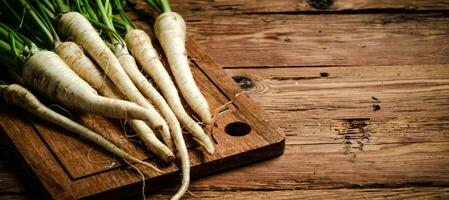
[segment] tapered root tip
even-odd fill
[[[164,160],[168,163],[173,163],[175,160],[175,156],[173,155],[171,155],[169,156]]]
[[[205,149],[207,153],[212,154],[216,153],[215,152],[215,146],[214,148],[213,144],[209,138],[210,137],[205,137],[208,138],[204,140],[206,141],[202,142],[200,141],[195,139],[196,141],[200,143],[201,146]]]
[[[214,154],[215,150],[215,148],[212,142],[208,136],[207,135],[203,137],[200,138],[202,139],[198,139],[194,137],[193,139],[197,142],[205,149],[207,153],[212,154]]]
[[[212,118],[209,118],[203,122],[205,123],[203,124],[208,125],[212,125],[214,121]]]
[[[215,152],[215,147],[212,145],[207,145],[209,146],[205,146],[206,151],[210,154],[214,154]]]
[[[139,163],[151,168],[159,173],[165,173],[163,171],[159,169],[155,166],[149,163],[144,161],[140,161]]]
[[[170,130],[168,126],[160,126],[156,128],[156,132],[161,136],[164,142],[169,149],[172,152],[176,150],[176,149],[172,140],[171,133],[170,135]]]

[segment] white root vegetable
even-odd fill
[[[155,134],[152,130],[145,122],[138,120],[131,120],[129,123],[130,127],[134,130],[139,137],[149,149],[151,151],[166,162],[170,163],[174,161],[175,157],[172,151],[157,138]]]
[[[204,96],[201,93],[193,78],[192,73],[190,69],[185,46],[186,28],[185,22],[181,16],[174,12],[165,12],[158,16],[154,25],[154,31],[164,51],[167,58],[176,83],[182,95],[193,111],[197,113],[203,122],[209,125],[212,121],[211,115],[208,103]]]
[[[175,144],[178,150],[178,154],[177,155],[179,158],[181,166],[182,179],[181,180],[181,187],[180,187],[175,195],[171,197],[172,200],[181,199],[181,197],[185,194],[188,189],[190,182],[190,161],[186,144],[182,135],[177,134],[173,134]]]
[[[182,179],[182,183],[181,187],[177,193],[174,197],[178,200],[187,190],[189,185],[190,179],[190,162],[186,145],[183,136],[181,132],[174,132],[173,136],[175,144],[178,150],[178,156],[180,159],[181,163]],[[144,131],[145,127],[139,127],[143,124],[139,123],[135,123],[134,121],[136,120],[132,120],[130,124],[133,129],[139,129],[139,128]],[[95,79],[102,77],[101,73]],[[91,67],[95,68],[95,67],[92,62]],[[110,96],[114,96],[116,94],[110,94]],[[95,82],[95,80],[90,82]],[[86,63],[88,62],[83,62]],[[147,130],[150,131],[152,130]]]
[[[124,119],[137,119],[145,121],[153,121],[153,115],[145,109],[137,104],[125,101],[108,98],[98,95],[96,91],[88,84],[70,69],[64,61],[56,54],[50,51],[40,51],[30,57],[23,67],[22,77],[25,83],[33,87],[40,92],[45,94],[55,101],[69,107],[91,113],[93,113],[108,117]],[[157,124],[157,127],[162,127],[162,124]]]
[[[88,56],[84,52],[80,46],[73,42],[61,42],[55,49],[55,53],[57,53],[73,71],[77,74],[87,82],[100,94],[117,94],[119,97],[120,92],[116,90],[113,83],[107,78],[101,70],[100,71]]]
[[[151,100],[153,104],[157,107],[167,122],[171,131],[172,135],[177,134],[182,136],[182,129],[175,115],[168,105],[164,99],[148,80],[139,70],[135,60],[129,53],[127,49],[123,47],[122,51],[116,53],[116,55],[126,72],[136,86],[142,93],[145,96]]]
[[[185,110],[183,106],[177,90],[168,73],[159,59],[156,51],[152,45],[151,40],[147,34],[143,30],[134,29],[126,34],[124,38],[131,52],[145,72],[149,74],[156,83],[164,96],[166,101],[169,105],[182,125],[186,127],[198,142],[210,153],[214,153],[214,147],[212,142],[200,125],[191,118]],[[160,95],[152,95],[158,99],[151,99],[153,102],[160,110],[166,107],[165,102]],[[142,85],[140,89],[144,93],[156,93],[152,91],[155,88]],[[140,82],[144,83],[145,81],[141,78],[143,80],[132,80],[135,82]],[[160,104],[160,106],[156,105]]]
[[[57,17],[57,29],[63,37],[70,38],[75,42],[83,47],[84,50],[91,56],[124,96],[129,100],[142,106],[152,113],[152,120],[148,121],[151,127],[165,137],[170,137],[169,129],[166,122],[162,117],[137,89],[129,78],[117,59],[114,54],[104,42],[94,28],[84,16],[76,12],[68,12]]]
[[[177,92],[176,88],[173,83],[168,73],[158,58],[158,56],[152,45],[150,40],[146,33],[140,30],[134,30],[126,34],[125,40],[135,58],[136,58],[140,65],[153,79],[157,83],[167,102],[171,107],[173,111],[181,122],[186,125],[191,132],[210,153],[214,153],[214,147],[208,136],[204,132],[202,128],[194,121],[188,115],[185,111]],[[173,132],[173,136],[175,144],[178,150],[178,156],[181,163],[181,171],[182,175],[181,186],[177,193],[171,199],[179,199],[184,195],[188,188],[190,181],[190,162],[188,152],[182,133],[177,132]],[[158,102],[157,99],[152,102]]]
[[[99,92],[103,96],[116,99],[122,99],[120,92],[116,88],[113,84],[96,65],[92,61],[83,51],[80,46],[72,42],[63,42],[54,50],[71,68],[76,73]],[[168,147],[161,143],[152,130],[145,122],[137,120],[131,120],[129,123],[131,127],[137,134],[148,148],[159,157],[168,162],[172,162],[174,159],[174,154]]]
[[[30,92],[26,89],[21,86],[16,84],[14,84],[7,86],[0,86],[0,95],[6,103],[11,105],[18,106],[24,109],[35,116],[41,119],[52,123],[81,136],[109,151],[111,153],[123,159],[142,164],[146,166],[150,167],[159,172],[162,172],[154,166],[133,156],[122,150],[114,144],[104,138],[100,135],[85,127],[71,120],[70,119],[55,112],[44,105]]]
[[[70,68],[77,74],[87,82],[96,90],[101,94],[107,93],[110,94],[121,94],[117,91],[112,91],[114,84],[105,76],[103,76],[103,80],[95,78],[104,74],[96,67],[92,68],[86,66],[95,65],[90,58],[86,56],[80,46],[73,42],[61,42],[55,49],[55,53],[59,55]]]

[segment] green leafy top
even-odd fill
[[[73,0],[75,4],[74,9],[75,10],[80,13],[84,16],[95,26],[99,29],[102,30],[101,35],[105,40],[108,45],[112,47],[119,46],[124,46],[125,44],[123,40],[117,31],[114,26],[114,20],[118,20],[113,14],[113,7],[110,0]],[[124,24],[125,28],[132,27],[132,25],[128,24],[124,20],[120,20],[121,23]]]
[[[134,25],[126,13],[123,8],[124,6],[121,1],[122,0],[113,0],[112,4],[114,8],[115,9],[119,12],[120,16],[121,17],[115,16],[114,15],[113,22],[114,25],[118,30],[123,35],[132,30],[135,28]]]
[[[12,27],[17,31],[25,35],[32,40],[39,46],[43,48],[49,49],[53,49],[59,44],[60,40],[53,26],[52,21],[57,13],[56,8],[54,5],[47,1],[41,0],[32,1],[31,5],[31,1],[23,0],[0,0],[0,9],[7,17],[8,24]]]
[[[23,69],[23,65],[27,60],[30,56],[41,50],[30,40],[30,39],[18,33],[11,27],[6,24],[0,22],[0,62],[21,75]]]
[[[166,12],[170,12],[171,10],[168,0],[146,0],[147,3],[156,11],[160,14]]]

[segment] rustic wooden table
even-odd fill
[[[204,0],[173,0],[173,9],[185,16],[188,24],[188,31],[201,45],[272,117],[281,127],[287,136],[285,154],[278,158],[225,172],[193,181],[185,199],[309,199],[412,198],[449,198],[449,107],[449,0],[363,0],[284,0],[280,1],[262,0],[209,1]],[[19,162],[3,140],[0,147],[0,199],[35,199],[41,197]],[[149,197],[168,198],[176,188],[172,187]]]

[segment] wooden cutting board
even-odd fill
[[[2,105],[0,107],[0,125],[3,130],[5,138],[9,140],[23,162],[49,197],[56,199],[104,198],[140,195],[142,182],[140,175],[130,166],[89,142],[75,135],[56,126],[38,119],[17,108]],[[194,77],[213,110],[232,100],[232,104],[217,117],[215,124],[206,128],[215,143],[216,153],[212,155],[207,154],[191,138],[189,134],[185,136],[188,143],[192,169],[191,174],[193,178],[203,176],[226,169],[232,168],[276,156],[281,155],[284,150],[284,136],[270,120],[266,113],[238,87],[236,83],[209,57],[203,53],[194,41],[189,36],[186,43]],[[136,165],[145,176],[151,191],[165,187],[173,187],[181,181],[178,169],[175,165],[168,165],[153,155],[139,142],[138,138],[124,134],[124,125],[119,120],[113,120],[90,114],[81,114],[71,111],[66,111],[50,103],[48,105],[97,132],[101,134],[128,152],[157,165],[165,172],[161,174],[141,165]],[[151,35],[151,26],[142,20],[136,19],[136,24]]]

